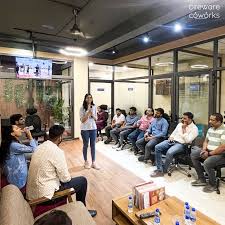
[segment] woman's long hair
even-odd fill
[[[90,95],[91,97],[93,96],[89,93],[87,93],[84,97],[83,103],[83,107],[85,110],[86,112],[88,108],[88,105],[86,101],[86,97]],[[95,105],[93,102],[93,101],[92,99],[91,105]]]
[[[11,125],[9,126],[3,126],[2,129],[2,140],[0,148],[0,156],[1,154],[0,160],[0,164],[3,164],[5,161],[9,153],[10,146],[12,142],[13,141],[17,141],[17,139],[13,136],[11,134],[13,131],[13,126]]]

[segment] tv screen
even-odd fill
[[[25,78],[44,79],[51,79],[52,77],[52,60],[35,59],[31,58],[26,58],[16,57],[16,70],[17,78]]]

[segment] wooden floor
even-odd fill
[[[111,218],[112,218],[112,199],[118,197],[127,193],[131,191],[133,186],[138,183],[142,182],[143,180],[120,166],[108,158],[101,154],[102,153],[97,152],[97,160],[98,164],[102,169],[98,171],[93,169],[87,170],[83,169],[82,142],[78,140],[73,141],[68,141],[61,144],[60,146],[65,152],[68,164],[69,170],[72,176],[79,176],[81,175],[86,177],[88,181],[88,189],[86,201],[87,201],[87,209],[96,209],[98,213],[95,219],[97,225],[113,225],[114,223]],[[90,158],[90,151],[89,156]]]

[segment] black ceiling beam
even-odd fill
[[[63,2],[56,0],[47,0],[50,2],[56,3],[61,5],[69,7],[75,9],[79,11],[81,10],[81,8],[75,5]]]

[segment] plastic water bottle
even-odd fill
[[[160,225],[160,212],[158,208],[155,210],[155,212],[154,225]]]
[[[191,223],[189,224],[193,225],[196,225],[196,209],[194,208],[192,208],[190,215],[190,219]]]
[[[132,213],[133,211],[133,199],[132,195],[129,195],[128,200],[128,213]]]
[[[186,202],[184,204],[184,217],[185,219],[186,211],[186,206],[189,206],[189,204],[190,203]]]
[[[184,224],[186,225],[190,225],[190,217],[187,215],[186,214]]]
[[[188,205],[186,205],[184,212],[184,219],[187,215],[190,219],[190,206]]]

